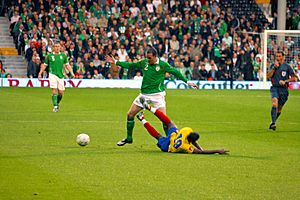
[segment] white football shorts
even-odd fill
[[[64,91],[65,89],[64,83],[64,79],[62,78],[60,78],[53,74],[49,73],[49,78],[50,88],[54,88],[60,90],[60,91]]]
[[[166,93],[165,91],[162,92],[150,94],[139,94],[136,98],[133,103],[138,106],[140,107],[144,107],[143,106],[140,101],[140,97],[144,97],[146,101],[150,104],[152,104],[154,108],[159,108],[164,107],[165,109],[166,105],[165,99]]]

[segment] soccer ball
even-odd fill
[[[90,137],[86,134],[84,133],[82,133],[78,135],[76,139],[77,144],[81,146],[85,146],[89,144],[90,140]]]

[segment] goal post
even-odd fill
[[[292,68],[296,70],[296,73],[300,71],[299,67],[300,67],[299,63],[295,67],[295,62],[299,61],[300,53],[300,30],[265,30],[264,32],[263,47],[263,85],[264,89],[267,89],[267,72],[268,68],[275,60],[275,53],[279,50],[280,50],[284,51],[286,59],[285,61],[292,66]]]

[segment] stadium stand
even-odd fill
[[[160,57],[176,67],[190,79],[219,80],[262,80],[261,61],[262,54],[260,33],[265,29],[275,28],[267,19],[262,9],[257,4],[255,0],[224,0],[220,1],[192,0],[188,1],[170,0],[166,1],[160,0],[111,0],[107,1],[85,0],[76,1],[72,0],[37,0],[17,1],[8,2],[6,15],[10,21],[10,32],[17,51],[5,49],[6,54],[11,53],[24,56],[27,63],[34,62],[43,62],[45,57],[51,50],[53,43],[59,41],[64,46],[63,51],[68,54],[77,78],[133,79],[138,70],[127,71],[122,69],[111,69],[109,64],[104,61],[105,54],[111,54],[122,60],[135,61],[144,57],[144,49],[149,44],[154,46],[158,51]],[[300,9],[299,5],[296,9],[290,11],[299,17],[293,20],[294,24],[299,23]],[[7,70],[12,70],[13,76],[20,77],[29,76],[25,72],[21,74],[7,66]],[[1,55],[0,59],[6,62],[10,60]],[[288,7],[293,4],[295,8],[295,1],[290,0]],[[0,24],[6,24],[2,20]],[[218,73],[214,73],[213,67]],[[207,74],[204,78],[201,74]]]

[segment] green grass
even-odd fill
[[[156,147],[154,139],[150,137],[138,121],[134,130],[134,144],[118,148],[115,143],[125,136],[125,128],[126,112],[139,91],[127,89],[67,89],[61,104],[60,113],[52,113],[50,88],[0,88],[0,199],[72,199],[130,199],[134,200],[151,199],[268,199],[272,200],[300,199],[300,91],[290,91],[290,97],[277,124],[277,132],[268,130],[271,104],[269,91],[167,90],[167,102],[168,114],[179,127],[188,126],[201,133],[200,144],[207,149],[225,148],[231,151],[229,156],[215,155],[196,155],[163,153]],[[86,147],[79,147],[75,142],[76,135],[82,132],[89,133],[92,142]],[[158,130],[162,131],[161,123],[149,113],[145,116]]]

